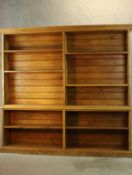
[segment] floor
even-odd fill
[[[108,158],[100,157],[102,158],[96,157],[73,157],[53,156],[48,156],[20,154],[14,154],[0,153],[0,175],[131,175],[132,173],[132,158]]]

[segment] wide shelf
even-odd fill
[[[132,151],[128,151],[127,148],[116,148],[112,149],[98,148],[77,148],[71,147],[73,148],[68,148],[64,149],[60,148],[53,146],[55,147],[44,147],[44,145],[28,145],[14,144],[11,144],[0,147],[0,152],[7,152],[18,153],[35,154],[44,154],[51,155],[49,154],[56,155],[74,155],[79,156],[77,155],[88,156],[116,156],[132,157]]]
[[[7,110],[38,110],[43,111],[43,110],[60,111],[64,110],[69,111],[127,111],[132,109],[131,107],[127,106],[81,106],[77,105],[79,106],[71,105],[56,105],[58,106],[52,105],[53,106],[45,105],[46,106],[42,105],[4,105],[3,104],[2,109]]]
[[[118,152],[122,151],[122,153],[129,152],[130,154],[130,151],[126,150],[128,149],[124,147],[120,148],[105,148],[97,147],[99,148],[94,147],[92,148],[88,147],[90,148],[79,147],[77,148],[73,146],[74,147],[68,147],[64,149],[60,148],[62,147],[55,146],[53,147],[49,146],[45,146],[42,144],[37,145],[35,144],[29,145],[31,144],[19,144],[17,143],[13,144],[9,144],[4,146],[3,149],[3,151],[5,147],[5,149],[8,148],[9,148],[13,150],[13,149],[18,148],[18,150],[31,150],[29,149],[34,150],[32,149],[37,150],[42,150],[47,151],[45,150],[49,151],[47,150],[56,151],[54,152],[59,151],[61,153],[63,152],[61,151],[67,152],[71,151],[75,151],[77,153],[78,151],[83,153],[83,150],[85,154],[85,151],[90,152],[88,151],[97,152],[95,153],[99,152],[101,153],[103,151],[108,153],[109,151],[113,151],[118,153]],[[2,149],[0,146],[0,150]]]
[[[64,129],[60,126],[51,126],[37,125],[39,126],[33,125],[5,125],[4,128],[7,129],[54,129],[52,130],[57,129]],[[128,127],[94,127],[78,126],[67,126],[66,129],[70,129],[73,130],[71,129],[75,130],[73,129],[78,130],[128,130]]]
[[[37,125],[5,125],[4,128],[7,129],[62,129],[62,127],[60,126],[51,126]]]

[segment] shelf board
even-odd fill
[[[118,157],[122,156],[127,157],[132,157],[132,151],[127,151],[129,150],[125,147],[115,148],[103,148],[97,147],[92,148],[72,147],[64,149],[60,148],[62,147],[51,146],[53,147],[49,146],[47,147],[43,145],[36,145],[12,144],[8,144],[10,145],[5,145],[2,147],[0,147],[0,152],[20,153],[35,154],[56,155],[72,155],[76,156],[80,155],[84,156],[88,155],[86,156],[114,156]]]
[[[93,52],[95,51],[91,52],[87,52],[83,51],[85,52],[68,52],[64,54],[67,55],[104,55],[109,54],[107,55],[111,54],[109,55],[113,54],[111,55],[115,54],[113,55],[118,54],[116,55],[121,54],[128,54],[128,52],[127,51],[119,52]]]
[[[127,106],[81,106],[77,105],[79,106],[71,105],[49,105],[51,106],[47,105],[21,105],[7,104],[9,105],[4,105],[3,104],[2,109],[7,110],[30,110],[34,111],[37,110],[44,111],[48,110],[55,111],[60,111],[64,110],[69,111],[128,111],[132,109],[131,107]]]
[[[38,126],[34,125],[7,125],[3,127],[6,129],[62,129],[62,127],[60,126],[51,126],[37,125]]]
[[[78,126],[69,126],[65,128],[67,129],[71,129],[72,130],[76,129],[85,130],[128,130],[128,127],[92,127]]]
[[[51,126],[37,125],[39,126],[33,125],[7,125],[3,127],[6,129],[62,129],[62,127],[60,126]],[[74,130],[74,129],[78,130],[76,129],[83,130],[128,130],[128,127],[93,127],[77,126],[67,126],[66,129]]]
[[[43,70],[42,71],[40,70],[33,70],[29,71],[25,70],[24,72],[24,70],[22,71],[12,70],[4,71],[4,73],[41,73],[52,72],[56,72],[54,73],[59,72],[63,72],[63,70],[61,69],[47,69]]]
[[[63,50],[61,49],[53,49],[49,50],[41,49],[31,49],[27,50],[29,49],[25,50],[19,50],[21,49],[17,50],[4,50],[4,53],[32,53],[45,52],[60,52]]]
[[[53,106],[49,105],[18,105],[10,104],[8,105],[4,105],[3,104],[2,109],[13,110],[34,110],[32,111],[37,110],[41,110],[39,111],[47,110],[58,111],[62,111],[64,108],[63,104],[62,106],[58,105],[51,105]]]
[[[66,84],[67,87],[81,87],[79,86],[84,87],[126,87],[129,85],[127,84]]]
[[[81,106],[77,105],[79,106],[72,105],[74,106],[70,105],[68,106],[67,106],[65,110],[70,111],[127,111],[131,109],[129,106]]]

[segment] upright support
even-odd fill
[[[131,60],[131,55],[130,51],[131,53],[130,46],[130,30],[128,30],[127,33],[127,49],[128,53],[127,62],[127,77],[128,91],[128,105],[131,109],[131,65],[130,58]],[[129,110],[128,115],[128,149],[131,150],[131,110]]]

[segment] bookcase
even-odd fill
[[[131,110],[130,71],[130,34],[132,25],[101,25],[99,26],[71,26],[36,28],[14,29],[1,29],[0,32],[2,35],[2,88],[3,100],[2,111],[3,115],[2,117],[3,121],[2,125],[3,131],[2,136],[3,144],[0,151],[7,152],[29,153],[42,154],[85,155],[114,156],[132,156],[131,147]]]

